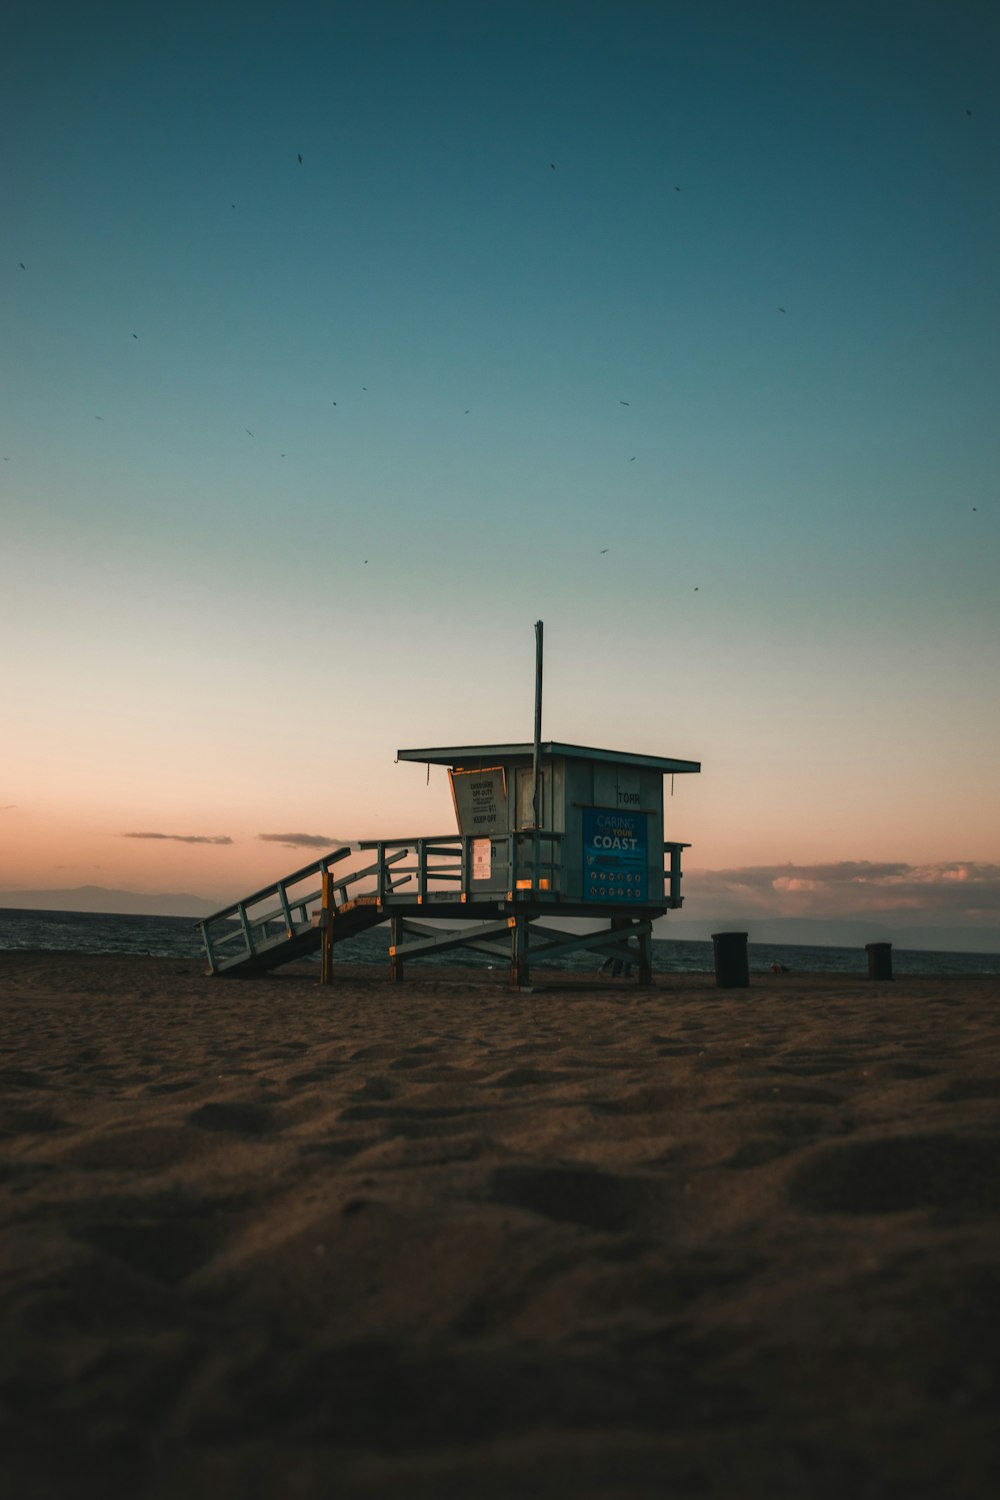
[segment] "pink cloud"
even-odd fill
[[[147,840],[162,840],[190,844],[217,845],[231,845],[234,841],[228,836],[184,835],[176,835],[159,832],[127,832],[120,835],[125,838]]]
[[[271,834],[263,833],[256,835],[259,841],[278,843],[285,847],[301,847],[321,849],[325,851],[331,851],[349,841],[324,835],[298,832],[300,833],[275,833]]]
[[[844,861],[817,865],[754,866],[727,870],[690,871],[686,877],[686,891],[691,898],[729,906],[746,912],[787,916],[843,916],[893,912],[924,912],[975,921],[1000,909],[1000,864],[952,861],[921,865],[889,862]]]

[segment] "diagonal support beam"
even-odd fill
[[[609,952],[611,956],[621,957],[624,943],[631,937],[641,937],[651,933],[653,923],[647,920],[637,922],[617,932],[609,932],[606,928],[586,934],[572,934],[559,929],[535,927],[533,935],[532,950],[533,955],[539,957],[551,956],[576,949],[585,949]],[[558,935],[552,940],[546,941],[542,934],[553,931]]]
[[[424,931],[431,931],[436,935],[411,942],[392,944],[389,949],[390,959],[406,959],[430,953],[438,953],[464,946],[469,946],[482,939],[508,933],[514,919],[504,919],[496,922],[481,924],[470,932],[453,929],[429,929],[420,924]],[[417,924],[405,923],[408,930]],[[509,951],[505,947],[504,956]]]
[[[492,941],[482,935],[483,931],[494,924],[481,923],[477,927],[468,929],[469,934],[464,945],[472,950],[509,960],[510,949],[509,940],[501,943]],[[421,935],[430,938],[438,937],[445,932],[457,933],[463,929],[445,929],[409,918],[393,918],[399,925],[399,932],[394,941],[401,945],[408,934]],[[508,918],[503,925],[502,936],[507,938]]]

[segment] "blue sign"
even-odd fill
[[[618,903],[625,902],[646,903],[648,860],[646,815],[599,808],[583,809],[584,899]]]

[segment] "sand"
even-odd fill
[[[342,967],[332,991],[304,964],[259,981],[209,980],[193,961],[0,953],[0,1089],[3,1339],[0,1351],[0,1469],[12,1496],[117,1495],[193,1500],[234,1497],[473,1496],[979,1497],[999,1491],[1000,1355],[1000,980],[766,975],[744,990],[719,990],[710,975],[658,976],[654,989],[539,976],[534,993],[508,991],[499,973],[411,969],[404,986],[363,968]]]

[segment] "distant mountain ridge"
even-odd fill
[[[88,885],[74,888],[6,891],[0,889],[0,908],[67,911],[119,915],[140,915],[190,917],[193,921],[219,910],[221,903],[185,893],[159,893],[151,894]]]

